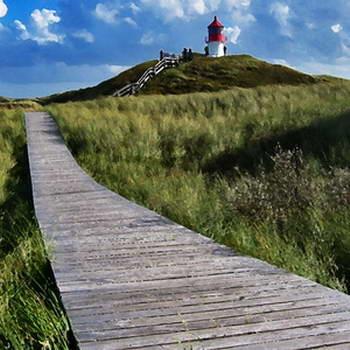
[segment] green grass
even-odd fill
[[[215,92],[229,89],[233,87],[243,87],[247,88],[270,85],[276,85],[280,84],[285,85],[313,84],[319,81],[320,79],[296,71],[284,66],[271,64],[247,55],[237,55],[218,58],[213,58],[197,55],[195,55],[194,60],[181,65],[177,68],[166,70],[160,75],[151,80],[141,92],[143,94],[178,94],[198,92]]]
[[[0,98],[0,110],[13,110],[22,109],[28,111],[36,111],[41,109],[41,105],[35,100],[20,99],[14,100],[8,100]]]
[[[67,335],[69,327],[56,295],[55,284],[52,277],[40,231],[35,221],[31,199],[29,173],[26,155],[26,144],[22,110],[10,110],[0,109],[0,261],[0,349],[69,349],[69,344]]]
[[[197,92],[216,92],[222,90],[227,90],[233,87],[253,87],[271,85],[289,85],[312,84],[322,81],[331,81],[335,78],[319,77],[313,77],[280,65],[275,65],[259,60],[247,55],[241,55],[229,56],[221,58],[209,58],[195,53],[193,61],[182,64],[175,68],[166,70],[158,76],[150,81],[141,92],[141,94],[179,94]],[[44,104],[88,100],[95,99],[99,97],[110,96],[117,90],[132,82],[136,82],[146,69],[154,65],[157,61],[149,61],[138,65],[128,70],[113,78],[103,82],[95,87],[53,95],[39,100]]]
[[[350,176],[350,114],[349,110],[350,82],[336,81],[296,86],[268,86],[249,89],[239,88],[217,93],[201,93],[173,96],[143,96],[122,99],[109,98],[86,102],[51,105],[47,108],[57,120],[67,143],[82,166],[97,180],[113,190],[166,216],[179,223],[203,233],[243,253],[260,258],[333,288],[345,290],[350,281],[349,268]]]

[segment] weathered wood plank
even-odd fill
[[[296,309],[304,309],[313,308],[317,309],[320,306],[324,306],[337,305],[336,301],[328,301],[321,299],[311,300],[313,299],[280,303],[271,303],[263,305],[257,305],[237,307],[229,303],[219,305],[215,304],[209,305],[198,305],[190,307],[182,307],[177,311],[175,308],[163,310],[146,309],[141,311],[125,311],[121,312],[113,309],[98,313],[95,311],[91,311],[90,315],[81,315],[79,312],[71,314],[74,316],[74,325],[93,329],[104,327],[110,328],[112,324],[118,321],[127,322],[141,326],[146,324],[150,325],[169,324],[179,322],[188,322],[202,320],[213,320],[219,324],[219,319],[231,316],[233,319],[235,315],[244,317],[248,321],[251,315],[264,314],[279,311],[286,311]],[[342,308],[343,312],[350,308]]]
[[[290,327],[294,326],[295,322],[305,318],[305,315],[308,311],[310,317],[316,317],[328,312],[332,313],[330,317],[336,314],[342,314],[341,310],[333,308],[322,308],[309,310],[307,309],[302,309],[280,312],[276,312],[261,314],[253,314],[248,317],[231,315],[231,317],[222,318],[218,320],[214,319],[205,319],[192,321],[179,318],[177,322],[170,323],[166,324],[152,325],[145,323],[141,326],[134,326],[132,322],[124,321],[118,321],[118,327],[111,328],[107,328],[103,330],[95,331],[93,330],[81,331],[77,328],[81,341],[87,342],[96,339],[101,341],[111,339],[124,339],[132,337],[155,336],[170,334],[174,334],[182,332],[194,332],[202,330],[206,330],[229,327],[247,325],[252,325],[260,323],[280,324],[278,321],[286,321],[285,315],[289,316]]]
[[[161,293],[147,294],[143,293],[129,294],[127,300],[119,294],[111,293],[88,295],[82,296],[79,298],[70,298],[65,295],[67,305],[69,305],[71,310],[86,308],[87,301],[90,307],[104,307],[103,298],[107,299],[109,303],[119,306],[121,310],[130,308],[135,310],[139,307],[149,307],[162,308],[164,304],[170,302],[180,306],[185,305],[192,305],[198,303],[212,303],[230,300],[235,301],[261,299],[272,297],[288,297],[293,298],[294,295],[303,295],[315,293],[317,288],[313,285],[305,285],[298,284],[291,286],[290,284],[286,289],[279,285],[268,288],[264,287],[257,293],[256,288],[246,287],[240,289],[234,288],[220,289],[213,291],[208,290],[200,292],[193,292]]]
[[[324,319],[327,312],[333,315],[344,312],[335,306],[319,306],[321,307],[304,308],[285,310],[278,310],[270,312],[260,312],[249,314],[249,316],[240,314],[236,315],[233,313],[226,312],[226,315],[221,315],[217,318],[206,317],[202,314],[193,319],[187,318],[186,316],[180,315],[168,322],[155,322],[151,319],[132,319],[134,320],[123,319],[108,323],[95,325],[93,322],[85,324],[76,323],[74,326],[80,339],[86,341],[93,338],[97,338],[101,340],[112,339],[118,339],[139,336],[170,334],[181,332],[198,331],[205,329],[214,331],[219,327],[222,329],[229,327],[235,328],[241,325],[253,325],[263,323],[270,321],[285,321],[289,320],[289,325],[291,329],[296,320],[313,316],[320,316]]]
[[[271,341],[253,345],[251,343],[241,346],[234,346],[233,343],[232,338],[225,338],[221,340],[215,341],[202,342],[193,346],[189,347],[185,345],[181,349],[191,349],[202,350],[203,348],[215,350],[220,349],[249,350],[269,350],[273,349],[284,350],[296,350],[317,349],[346,350],[350,350],[350,332],[339,329],[339,333],[330,329],[329,334],[325,334],[305,336],[290,339]],[[179,349],[175,346],[171,347],[163,347],[163,349]]]
[[[130,202],[93,181],[77,164],[65,145],[54,121],[46,113],[26,113],[26,124],[34,203],[37,217],[47,244],[52,252],[51,262],[62,300],[81,350],[154,349],[282,349],[286,350],[319,348],[350,349],[350,297],[279,269],[253,258],[243,256],[157,214]]]
[[[175,309],[173,301],[155,303],[145,303],[139,306],[132,304],[126,305],[114,304],[110,302],[99,306],[87,306],[84,308],[72,309],[71,314],[81,317],[89,316],[93,314],[107,314],[112,312],[119,317],[127,318],[152,317],[152,318],[179,314],[184,315],[204,312],[206,316],[212,318],[214,315],[209,313],[217,313],[223,310],[233,313],[237,315],[241,312],[246,312],[247,308],[251,310],[258,308],[264,312],[264,307],[268,307],[268,311],[275,311],[276,307],[286,309],[308,307],[315,305],[338,305],[337,300],[326,298],[321,294],[315,294],[308,297],[304,295],[294,296],[293,295],[279,296],[275,295],[270,297],[250,299],[229,299],[229,298],[209,300],[185,301],[177,303]],[[341,310],[345,310],[344,305]],[[222,316],[226,316],[224,311]]]
[[[279,342],[293,339],[295,343],[300,337],[310,337],[328,334],[333,334],[335,344],[339,333],[350,331],[350,322],[346,316],[334,316],[335,322],[315,323],[319,321],[315,318],[311,316],[309,320],[296,321],[294,325],[288,319],[285,325],[283,321],[271,322],[266,322],[250,325],[220,328],[197,331],[193,331],[137,337],[117,339],[100,340],[104,350],[137,349],[143,349],[148,347],[161,346],[165,349],[221,349],[224,343],[226,348],[234,348],[239,345],[261,344],[262,345],[267,342],[274,343],[276,349],[284,349],[278,346]],[[85,348],[90,349],[89,344],[92,342],[88,342]],[[170,347],[165,346],[170,344]],[[248,345],[247,349],[251,348]]]

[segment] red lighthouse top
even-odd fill
[[[213,28],[224,28],[224,25],[217,19],[217,15],[216,17],[215,15],[214,20],[208,27],[208,29]]]
[[[219,42],[224,43],[226,42],[226,38],[224,34],[223,33],[224,29],[224,25],[218,20],[216,16],[215,15],[214,20],[208,27],[209,34],[209,38],[208,42]]]

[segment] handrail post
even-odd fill
[[[129,84],[120,89],[115,92],[112,96],[118,96],[118,97],[134,95],[136,93],[144,86],[146,82],[156,76],[165,69],[169,68],[173,68],[179,65],[180,61],[179,62],[179,57],[169,57],[165,56],[160,60],[152,67],[148,68],[138,80],[137,82]]]

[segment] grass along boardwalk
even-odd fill
[[[52,258],[51,263],[63,303],[71,323],[73,332],[81,350],[156,349],[312,349],[320,348],[350,349],[350,297],[322,286],[308,280],[286,272],[256,259],[242,256],[149,210],[135,204],[99,185],[80,168],[65,145],[54,120],[46,113],[26,113],[29,158],[36,215]]]

